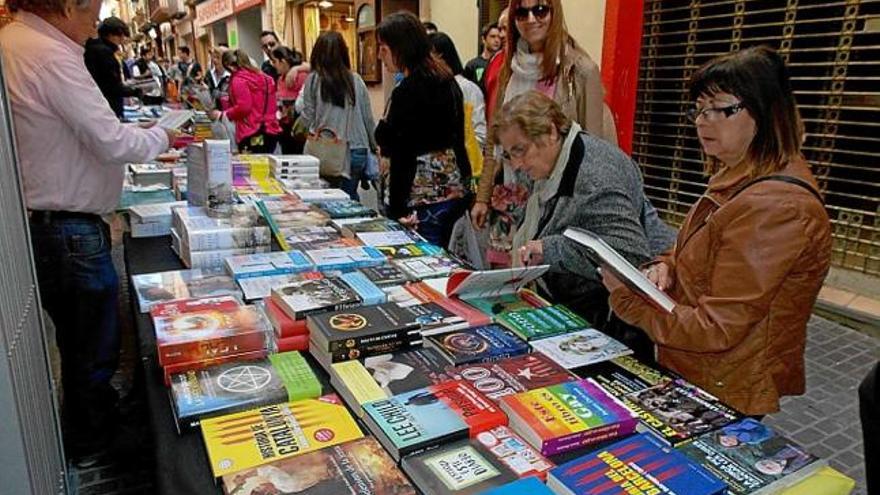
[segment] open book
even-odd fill
[[[495,270],[477,271],[457,270],[450,274],[445,293],[449,296],[457,296],[464,299],[469,298],[498,296],[517,292],[527,284],[542,276],[548,269],[550,265],[539,265]]]
[[[641,295],[656,306],[670,314],[676,305],[674,301],[652,283],[645,275],[599,237],[593,233],[576,227],[569,227],[564,231],[564,236],[580,244],[586,248],[588,257],[598,266],[612,273],[623,283],[632,290]]]
[[[170,129],[177,130],[193,118],[194,112],[190,110],[167,110],[157,122],[156,125],[164,129]]]

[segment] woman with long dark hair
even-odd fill
[[[331,133],[348,144],[348,165],[341,175],[322,177],[333,185],[346,191],[352,199],[358,200],[357,185],[364,177],[369,151],[377,149],[373,135],[374,122],[367,88],[361,77],[352,71],[347,46],[342,36],[336,32],[325,32],[316,40],[310,59],[312,72],[306,80],[297,107],[301,111],[303,123],[309,128],[310,133]]]
[[[427,34],[417,16],[407,12],[397,12],[386,17],[378,27],[379,55],[388,72],[400,72],[405,76],[393,91],[383,119],[376,128],[376,136],[384,156],[390,158],[387,215],[415,229],[430,242],[443,247],[448,245],[453,224],[465,211],[469,198],[470,164],[465,147],[464,110],[462,93],[450,69],[433,50]]]
[[[309,71],[305,70],[297,71],[294,79],[289,83],[285,76],[292,68],[301,66],[303,62],[302,54],[291,48],[280,46],[271,51],[271,62],[280,75],[277,81],[277,97],[279,109],[279,120],[282,130],[280,145],[284,155],[303,153],[304,140],[294,135],[294,123],[298,115],[294,108],[296,100],[305,84]]]

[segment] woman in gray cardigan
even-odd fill
[[[650,249],[643,220],[646,206],[640,173],[634,163],[618,148],[581,130],[580,126],[568,118],[553,100],[538,92],[532,91],[515,97],[504,106],[492,125],[492,135],[502,155],[517,173],[526,173],[536,182],[527,203],[525,217],[513,240],[512,259],[520,264],[549,264],[550,269],[540,282],[541,288],[553,301],[565,304],[583,316],[600,330],[608,327],[608,295],[594,266],[586,256],[584,248],[563,236],[563,231],[572,225],[595,233],[633,264],[638,265],[650,259]],[[650,342],[641,335],[636,336],[637,345],[649,346],[643,352],[650,355]],[[632,338],[619,335],[611,335],[628,340]]]

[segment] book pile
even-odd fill
[[[162,165],[149,163],[150,164],[129,164],[128,168],[131,173],[132,184],[141,187],[160,186],[166,189],[171,189],[172,185],[172,170]]]
[[[254,196],[275,195],[285,194],[281,184],[270,175],[270,158],[265,155],[238,155],[232,162],[233,187],[236,193],[240,196],[250,195]]]
[[[154,305],[180,300],[225,296],[240,296],[241,292],[233,279],[222,269],[199,269],[159,272],[132,276],[132,283],[138,303],[140,312],[145,313],[150,311]]]
[[[187,200],[192,205],[216,208],[231,204],[233,200],[232,174],[230,144],[229,140],[204,140],[206,141],[190,144],[187,148]]]
[[[315,180],[319,179],[320,160],[310,155],[269,155],[272,175],[277,179],[282,180]]]
[[[185,207],[187,202],[181,201],[131,206],[129,210],[129,223],[131,231],[131,236],[135,238],[164,236],[171,234],[172,220],[172,209],[178,207]]]
[[[172,247],[187,267],[194,268],[223,267],[225,257],[270,251],[271,236],[269,228],[262,224],[262,218],[254,207],[249,205],[236,205],[217,216],[217,212],[206,208],[194,207],[173,209],[172,226]]]
[[[214,138],[212,127],[212,121],[203,112],[196,112],[194,117],[192,129],[192,134],[195,142],[200,142]]]

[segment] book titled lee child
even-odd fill
[[[472,328],[426,337],[426,343],[441,352],[453,366],[457,366],[471,363],[486,362],[512,357],[529,352],[529,345],[517,337],[510,331],[498,325],[487,325],[480,327]]]
[[[626,396],[630,403],[652,415],[661,425],[645,422],[640,423],[640,431],[650,432],[673,447],[681,445],[704,433],[715,430],[741,418],[740,414],[722,403],[718,399],[702,389],[682,379],[676,379],[648,388],[630,393]]]
[[[270,325],[260,310],[251,305],[221,310],[208,310],[188,312],[167,316],[153,316],[158,352],[158,361],[161,366],[178,363],[195,361],[228,355],[265,349],[267,333],[271,331]]]
[[[401,464],[403,469],[425,495],[472,495],[479,494],[490,488],[503,486],[509,482],[526,477],[545,478],[553,464],[541,455],[505,426],[500,426],[477,434],[473,439],[442,446],[434,450],[404,457]]]
[[[261,253],[226,258],[225,263],[227,270],[236,280],[246,278],[297,273],[312,270],[313,266],[303,253],[296,251]]]
[[[343,282],[335,278],[319,278],[302,280],[272,289],[272,297],[287,314],[295,320],[301,320],[314,313],[343,309],[360,305],[362,300],[353,289]]]
[[[224,493],[238,495],[294,494],[311,495],[416,495],[416,491],[378,442],[373,437],[366,437],[293,458],[279,460],[263,466],[223,476]]]
[[[245,469],[253,468],[276,460],[301,455],[334,445],[364,437],[355,421],[335,394],[329,394],[319,398],[269,405],[232,414],[203,420],[200,424],[213,475],[219,477]]]
[[[556,494],[573,495],[584,495],[598,493],[605,495],[655,494],[678,495],[719,495],[725,493],[726,486],[709,472],[680,453],[664,445],[651,435],[638,434],[558,466],[550,471],[547,482],[549,488]]]
[[[635,430],[638,419],[618,401],[590,380],[573,381],[502,397],[500,404],[510,418],[511,428],[518,433],[543,454],[550,456],[567,452],[589,445],[627,435]]]
[[[775,493],[802,480],[828,463],[811,454],[798,444],[780,435],[770,427],[749,417],[739,422],[730,424],[716,431],[703,434],[678,450],[709,471],[728,485],[728,492],[732,495],[763,495]]]
[[[500,360],[488,363],[478,363],[449,368],[445,372],[452,379],[467,381],[492,400],[499,401],[501,397],[525,391],[571,381],[576,381],[577,377],[543,354],[537,353],[532,353]]]
[[[407,351],[368,357],[364,361],[364,366],[369,372],[379,387],[389,396],[395,395],[426,387],[432,384],[448,381],[450,377],[444,371],[449,364],[439,352],[431,348],[425,347]]]
[[[188,270],[170,271],[137,275],[132,275],[132,282],[139,304],[139,309],[142,313],[149,312],[154,305],[161,303],[184,299],[230,295],[238,297],[241,293],[234,281],[223,269],[194,269]]]
[[[374,248],[367,246],[313,250],[306,251],[307,256],[311,259],[319,271],[353,269],[362,267],[373,266],[384,264],[386,260],[383,254]]]
[[[534,341],[531,344],[535,352],[543,353],[567,369],[575,369],[633,353],[630,349],[618,341],[593,328],[588,328],[574,332]]]
[[[586,320],[563,305],[553,305],[553,306],[512,311],[498,315],[497,321],[527,341],[531,341],[564,334],[591,327]]]
[[[467,383],[458,381],[448,381],[388,398],[364,404],[364,419],[371,431],[397,462],[405,456],[433,449],[442,444],[452,441],[466,438],[507,423],[507,419],[503,412],[492,402]]]
[[[333,356],[333,362],[349,359],[353,359],[395,351],[421,342],[420,324],[407,310],[391,303],[361,307],[309,316],[307,322],[312,342],[316,344],[316,348]]]
[[[171,396],[179,431],[196,426],[200,419],[226,414],[261,405],[319,397],[321,393],[321,384],[303,357],[297,351],[270,355],[267,359],[232,362],[196,371],[189,371],[172,376]]]

